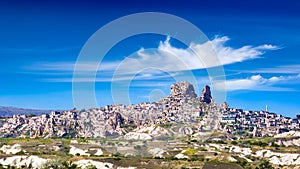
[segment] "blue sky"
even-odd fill
[[[2,79],[0,86],[0,105],[30,108],[51,109],[66,109],[73,108],[72,91],[72,75],[75,62],[83,45],[93,33],[106,24],[113,20],[126,15],[139,12],[163,12],[172,14],[188,20],[204,32],[215,47],[226,74],[227,101],[230,106],[254,110],[262,110],[268,103],[270,111],[293,117],[300,112],[300,61],[299,57],[300,31],[300,5],[298,1],[267,1],[263,3],[259,1],[225,1],[217,0],[212,2],[206,1],[200,2],[196,1],[128,1],[131,3],[117,2],[89,2],[77,1],[73,2],[59,1],[44,2],[34,1],[28,2],[18,1],[0,2],[0,57],[1,61],[0,72]],[[112,103],[111,92],[111,79],[113,72],[121,61],[133,53],[149,48],[160,49],[177,54],[189,54],[186,46],[175,39],[160,35],[146,34],[125,39],[113,47],[105,57],[98,72],[95,89],[99,106]],[[170,74],[153,70],[145,70],[139,74],[132,80],[130,88],[130,98],[133,104],[142,101],[148,101],[150,93],[157,92],[158,96],[168,95],[169,85],[174,82],[174,77],[185,72],[179,67]],[[206,84],[210,84],[206,70],[200,63],[199,66],[188,65],[196,78],[200,89]],[[149,60],[138,60],[141,65]],[[155,57],[146,51],[144,55]],[[161,61],[162,66],[170,63]],[[192,55],[186,58],[191,59]]]

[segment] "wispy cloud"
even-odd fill
[[[151,49],[144,49],[142,48],[133,55],[126,58],[122,61],[103,62],[98,66],[98,71],[101,72],[101,76],[95,81],[111,81],[114,74],[118,76],[113,80],[124,80],[127,74],[130,78],[133,75],[139,75],[135,78],[154,79],[164,76],[161,72],[165,72],[173,74],[176,72],[202,69],[236,63],[261,57],[265,51],[278,49],[280,47],[268,44],[264,44],[259,46],[253,46],[249,45],[236,48],[225,45],[230,39],[226,36],[220,37],[216,35],[213,40],[200,44],[192,42],[187,48],[178,48],[171,45],[169,36],[165,41],[160,42],[157,48]],[[34,72],[58,73],[62,72],[72,76],[75,64],[71,62],[57,62],[55,63],[40,63],[25,68]],[[91,62],[86,62],[84,63],[80,63],[81,71],[87,73],[97,66],[99,63]],[[69,78],[56,78],[47,78],[47,81],[62,82],[70,81]],[[220,62],[207,62],[203,63],[201,60],[207,59],[217,57]],[[80,81],[89,81],[94,79],[85,77]],[[217,56],[211,51],[215,50]]]
[[[299,74],[300,72],[300,64],[297,64],[293,65],[287,65],[279,66],[271,68],[264,68],[253,70],[243,70],[243,72],[260,73],[272,73],[289,74]]]
[[[292,82],[295,80],[300,80],[300,74],[296,75],[290,76],[275,76],[268,78],[263,77],[260,75],[254,75],[248,78],[240,79],[234,79],[226,80],[226,87],[227,91],[247,90],[260,91],[293,91],[294,89],[282,87],[277,87],[278,84],[283,84]],[[218,84],[217,86],[216,84],[217,88],[218,90]]]
[[[213,40],[202,44],[191,43],[188,48],[176,48],[171,45],[169,36],[164,42],[161,41],[157,49],[151,50],[140,49],[135,57],[128,58],[121,63],[123,65],[119,67],[121,69],[121,72],[132,73],[142,69],[150,66],[154,67],[158,67],[165,71],[177,71],[192,70],[201,69],[224,65],[231,64],[261,57],[265,51],[270,50],[276,50],[280,48],[273,45],[266,44],[254,47],[249,45],[236,48],[226,46],[226,42],[230,40],[227,36],[220,37],[216,36]],[[209,62],[208,60],[213,58],[218,57],[220,62]],[[211,49],[214,49],[217,55],[215,56]],[[205,62],[201,61],[205,60]]]
[[[37,71],[49,71],[58,72],[62,71],[65,72],[69,72],[73,73],[75,66],[75,62],[47,62],[45,63],[37,63],[33,65],[27,66],[25,68],[26,70]],[[115,70],[120,63],[119,61],[115,61],[113,62],[105,62],[100,64],[98,70],[101,71],[111,71]],[[80,63],[80,67],[83,69],[79,71],[86,71],[88,72],[93,70],[92,68],[96,66],[98,66],[98,62],[82,62],[84,63]]]
[[[158,79],[161,80],[165,79],[179,75],[179,73],[178,72],[174,72],[172,73],[167,74],[163,73],[157,73],[153,74],[149,73],[139,73],[135,75],[133,79],[131,79],[131,76],[124,75],[112,78],[114,77],[107,75],[106,75],[94,78],[91,74],[91,76],[74,79],[71,77],[58,77],[52,78],[54,77],[48,78],[44,78],[43,81],[46,82],[103,82],[120,81],[137,80],[141,81],[154,80]],[[152,86],[154,85],[153,83]]]
[[[226,36],[222,36],[224,37],[215,37],[211,42],[215,48],[215,49],[222,64],[223,65],[229,64],[246,61],[246,60],[255,59],[260,57],[268,50],[276,50],[280,49],[280,47],[273,45],[269,44],[265,44],[258,46],[253,46],[249,45],[243,46],[239,48],[235,48],[228,46],[226,46],[226,41],[227,43],[230,39]]]

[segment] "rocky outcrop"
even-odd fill
[[[54,160],[41,158],[37,156],[11,156],[13,157],[8,157],[0,159],[0,163],[4,168],[8,168],[8,166],[12,167],[22,168],[26,168],[39,169],[46,166],[43,166],[48,162]],[[136,167],[123,167],[117,166],[113,164],[108,162],[103,162],[90,160],[86,160],[82,159],[84,160],[79,160],[72,163],[78,166],[76,167],[79,168],[83,168],[81,169],[89,168],[106,169],[110,169],[114,168],[119,169],[133,169]]]
[[[221,104],[220,107],[222,109],[227,110],[229,108],[229,104],[228,106],[227,102],[225,102]]]
[[[143,127],[137,130],[136,131],[140,133],[147,133],[151,136],[154,137],[158,137],[164,135],[168,135],[171,133],[167,132],[169,131],[159,126],[152,125],[148,127]]]
[[[204,102],[208,104],[211,103],[212,99],[210,88],[207,84],[202,91],[201,100],[201,102]]]
[[[259,157],[269,158],[270,163],[277,165],[300,165],[300,154],[296,153],[282,153],[274,152],[270,150],[260,150],[256,152],[256,156]]]
[[[4,166],[14,166],[18,168],[24,168],[24,166],[28,167],[31,166],[31,168],[36,169],[40,168],[43,164],[47,162],[47,159],[44,159],[37,156],[11,156],[13,157],[9,157],[0,159],[0,164]]]
[[[193,131],[191,127],[182,127],[179,129],[179,133],[183,135],[192,135],[193,133]]]
[[[69,154],[76,156],[76,155],[85,156],[91,156],[89,155],[99,156],[103,155],[103,152],[101,148],[97,148],[91,147],[86,146],[84,149],[79,148],[72,145],[69,151]]]
[[[244,148],[237,146],[232,146],[229,148],[229,152],[234,153],[236,153],[244,155],[251,155],[252,154],[252,150],[249,148]]]
[[[173,96],[177,97],[178,96],[188,96],[194,98],[198,96],[195,93],[193,85],[187,82],[178,82],[172,85],[171,86],[170,96],[172,97]]]
[[[113,164],[112,163],[102,162],[95,161],[91,160],[80,160],[73,163],[75,164],[80,168],[88,168],[92,166],[93,166],[98,169],[111,169],[113,168]]]
[[[300,138],[283,138],[279,139],[276,139],[275,144],[279,145],[280,146],[287,146],[285,147],[291,146],[295,146],[299,147],[300,145]]]
[[[19,144],[15,144],[11,146],[9,145],[3,145],[0,149],[0,150],[6,154],[16,154],[22,151],[21,146]]]
[[[126,140],[151,140],[152,138],[149,134],[145,133],[131,132],[130,132],[128,133],[124,136],[125,141]]]
[[[102,156],[103,154],[103,153],[102,149],[98,148],[99,149],[93,148],[95,149],[90,149],[95,151],[97,152],[93,155],[98,156]]]
[[[300,131],[296,131],[292,130],[292,131],[281,133],[274,136],[275,138],[279,138],[294,137],[300,137]]]
[[[168,131],[172,125],[178,123],[187,124],[190,128],[178,131],[178,129],[174,132],[180,132],[183,134],[193,134],[198,127],[199,117],[202,111],[209,112],[213,109],[200,104],[200,99],[196,94],[193,85],[187,82],[177,82],[171,86],[170,96],[165,97],[158,101],[151,103],[147,102],[134,105],[110,105],[100,108],[93,108],[79,111],[77,110],[61,111],[63,112],[54,111],[49,114],[45,114],[38,116],[15,115],[15,116],[3,119],[0,125],[0,138],[7,137],[40,138],[53,138],[57,137],[72,138],[79,137],[90,138],[113,137],[113,138],[125,136],[129,139],[134,138],[151,139],[157,137],[168,137]],[[211,98],[209,87],[206,85],[203,99],[208,102]],[[201,125],[211,127],[210,123],[206,123],[206,119],[210,118],[207,114],[207,118],[202,118]],[[136,131],[144,129],[149,131]],[[157,127],[158,126],[163,126],[163,128]]]
[[[153,138],[160,137],[166,137],[170,135],[170,133],[165,129],[159,126],[152,125],[148,127],[142,127],[126,134],[124,137],[127,140],[149,140]]]
[[[228,158],[229,163],[230,162],[236,162],[238,161],[234,158],[230,156]]]
[[[176,155],[175,154],[175,158],[180,159],[189,159],[189,157],[181,153],[180,153]]]
[[[88,150],[83,150],[73,146],[72,145],[69,151],[69,154],[74,155],[75,156],[76,155],[85,156],[89,156],[92,154],[88,153]]]
[[[160,148],[152,148],[154,149],[150,149],[148,152],[154,156],[152,157],[157,157],[162,158],[166,155],[170,154],[164,150]]]

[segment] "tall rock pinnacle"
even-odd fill
[[[200,100],[201,98],[201,102],[204,102],[208,104],[211,103],[212,99],[210,88],[207,84],[202,91],[202,94]]]

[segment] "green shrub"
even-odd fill
[[[91,166],[87,166],[83,169],[97,169],[97,167],[93,165],[89,165]]]
[[[202,147],[198,149],[201,151],[209,151],[205,148]]]
[[[51,168],[60,169],[64,169],[65,167],[63,164],[63,162],[59,160],[49,160],[41,166],[41,169],[47,169]]]
[[[56,169],[77,169],[77,165],[72,163],[72,162],[63,161],[59,160],[50,160],[48,161],[41,166],[41,169],[47,169],[51,168]]]
[[[232,141],[231,144],[236,145],[239,143],[236,141]]]
[[[272,167],[272,166],[268,161],[264,161],[259,164],[259,169],[274,169],[274,167]]]
[[[183,152],[183,154],[191,156],[189,155],[195,155],[197,152],[197,150],[189,148],[187,149]]]
[[[88,143],[88,140],[84,139],[80,139],[79,138],[78,143]]]
[[[271,144],[272,147],[277,147],[275,148],[281,147],[279,145],[273,142]]]

